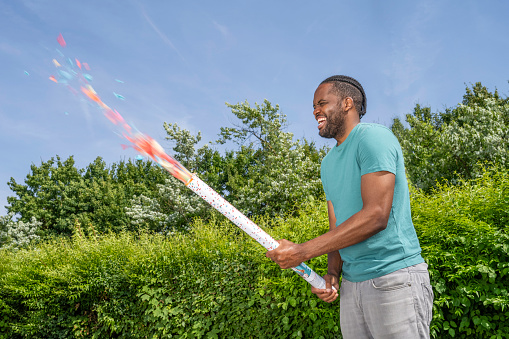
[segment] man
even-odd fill
[[[324,80],[315,91],[313,104],[314,116],[318,123],[319,136],[333,138],[338,142],[322,160],[321,177],[327,201],[330,231],[303,244],[296,244],[284,239],[279,241],[280,245],[274,250],[267,252],[267,256],[284,268],[290,268],[317,256],[328,253],[328,273],[324,277],[327,289],[312,288],[312,292],[325,302],[333,302],[338,296],[340,273],[342,277],[340,293],[340,322],[343,338],[429,338],[433,296],[427,266],[422,257],[419,243],[411,218],[409,194],[401,148],[396,138],[389,129],[381,125],[359,123],[366,110],[366,98],[363,88],[355,79],[345,76],[333,76]]]

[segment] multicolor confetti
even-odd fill
[[[143,155],[150,158],[161,166],[182,182],[187,183],[191,180],[191,173],[177,161],[167,154],[159,143],[149,136],[133,129],[117,111],[111,108],[103,102],[90,83],[92,79],[91,75],[82,73],[82,67],[89,71],[90,68],[87,63],[82,63],[76,57],[74,63],[71,58],[67,58],[59,50],[59,53],[65,62],[59,62],[53,58],[53,63],[57,69],[57,76],[52,75],[48,78],[56,83],[65,84],[70,91],[77,95],[81,93],[86,100],[97,106],[110,121],[121,129],[120,135],[125,139],[131,143],[122,147],[131,147]],[[61,46],[65,48],[66,44],[61,34],[57,39]],[[78,83],[79,91],[70,85],[73,81]],[[114,93],[118,99],[126,100],[121,94]]]

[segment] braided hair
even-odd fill
[[[326,83],[332,83],[334,89],[336,93],[339,97],[351,97],[353,100],[356,109],[359,114],[359,118],[361,118],[365,115],[367,106],[366,97],[364,90],[360,83],[354,78],[342,75],[334,75],[322,81],[319,85]]]

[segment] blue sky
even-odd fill
[[[132,149],[122,150],[120,139],[103,116],[76,99],[70,91],[48,79],[56,71],[51,59],[58,57],[57,47],[67,56],[90,64],[93,85],[104,102],[117,110],[141,131],[152,136],[169,149],[162,123],[175,123],[195,133],[201,130],[204,142],[215,140],[221,126],[230,126],[234,119],[224,102],[236,103],[246,100],[252,104],[266,99],[279,106],[290,122],[289,130],[297,137],[316,141],[319,145],[332,143],[317,136],[317,125],[312,115],[312,96],[319,82],[330,75],[343,74],[355,77],[361,82],[367,95],[367,113],[363,121],[390,125],[394,117],[403,118],[418,103],[439,111],[459,104],[467,84],[480,81],[491,90],[498,89],[503,96],[509,93],[507,66],[509,59],[509,2],[500,0],[484,1],[254,1],[174,1],[98,0],[80,1],[58,0],[2,0],[0,4],[0,141],[2,159],[0,167],[0,214],[5,214],[6,196],[12,195],[7,183],[11,177],[21,183],[29,172],[31,163],[37,165],[58,155],[63,159],[73,155],[78,167],[84,167],[100,155],[108,164],[137,156]],[[56,39],[61,32],[68,46],[61,49]],[[114,92],[124,96],[125,100],[116,99]]]

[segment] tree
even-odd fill
[[[469,179],[479,177],[482,173],[482,168],[485,163],[492,163],[507,167],[509,163],[509,140],[508,136],[509,122],[509,99],[500,97],[497,91],[493,94],[478,82],[471,88],[467,88],[462,102],[452,109],[446,109],[445,112],[432,113],[429,107],[423,107],[416,105],[413,114],[408,114],[406,118],[409,128],[405,127],[399,119],[394,119],[392,129],[400,142],[404,153],[408,176],[410,180],[416,187],[428,190],[436,186],[437,182],[446,180],[453,184],[457,183],[461,179]]]
[[[320,197],[322,193],[319,166],[326,149],[317,150],[314,144],[306,141],[293,141],[293,134],[285,131],[287,125],[286,116],[280,113],[278,105],[274,106],[266,100],[262,105],[250,106],[248,102],[227,105],[238,120],[232,127],[221,127],[218,144],[232,143],[238,148],[221,153],[211,148],[212,142],[197,149],[201,134],[193,135],[188,131],[182,129],[176,124],[164,124],[169,139],[174,143],[173,156],[187,168],[196,173],[209,185],[247,216],[262,215],[278,216],[294,212],[304,201]],[[196,201],[192,191],[179,189],[182,185],[176,181],[167,181],[165,185],[159,185],[160,196],[150,199],[139,197],[130,210],[136,220],[149,219],[157,223],[170,223],[170,219],[179,227],[190,218],[197,217],[206,218],[212,214],[211,209],[206,203]],[[180,200],[176,201],[177,195]]]
[[[245,147],[239,153],[252,157],[249,166],[245,170],[247,175],[239,176],[232,178],[231,183],[232,191],[235,195],[232,200],[236,207],[249,214],[276,216],[294,212],[304,201],[320,197],[322,193],[322,187],[320,177],[320,162],[326,153],[326,149],[317,150],[312,143],[305,141],[293,140],[293,134],[286,131],[287,125],[286,115],[280,113],[278,105],[274,106],[266,99],[263,104],[252,107],[246,102],[233,105],[227,104],[231,108],[233,114],[241,121],[232,127],[221,128],[219,143],[230,141]]]
[[[130,206],[133,196],[143,194],[150,196],[154,195],[156,185],[168,178],[170,175],[150,162],[138,161],[119,162],[108,169],[105,162],[99,157],[84,169],[76,169],[74,160],[72,156],[63,162],[57,155],[56,160],[52,158],[46,162],[42,162],[40,166],[32,165],[31,171],[24,180],[24,184],[19,184],[12,177],[8,185],[15,195],[8,198],[8,212],[18,216],[21,222],[28,223],[34,220],[40,223],[39,231],[41,236],[62,235],[72,235],[77,221],[86,229],[92,227],[98,232],[117,231],[124,229],[133,229],[129,217],[126,213],[126,207]]]
[[[223,154],[212,148],[213,143],[206,144],[198,148],[198,144],[201,140],[201,134],[193,135],[188,130],[182,129],[176,124],[164,124],[168,139],[174,144],[172,155],[184,166],[197,175],[247,216],[264,215],[276,216],[294,212],[300,204],[308,200],[320,197],[322,193],[319,168],[320,162],[325,154],[325,149],[317,150],[314,143],[294,141],[293,134],[285,131],[287,125],[286,116],[279,112],[279,107],[265,100],[263,104],[252,107],[246,102],[228,106],[239,121],[232,127],[222,127],[219,134],[220,139],[215,142],[221,145],[231,141],[237,148],[233,150],[227,150]],[[128,211],[134,223],[141,224],[145,223],[152,229],[162,228],[166,231],[177,229],[185,229],[185,225],[195,217],[208,218],[214,213],[212,208],[176,180],[168,180],[163,184],[158,185],[159,194],[152,198],[141,196],[136,197]]]

